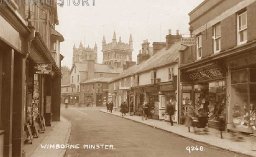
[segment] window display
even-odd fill
[[[255,69],[251,69],[247,68],[248,69],[241,69],[233,71],[231,75],[232,75],[231,96],[231,110],[232,114],[231,115],[232,121],[231,121],[236,128],[245,129],[248,131],[251,131],[251,128],[255,130],[256,130],[256,112],[256,92],[255,73]]]
[[[225,82],[223,81],[216,81],[218,82],[213,82],[209,83],[209,107],[208,105],[209,111],[209,121],[214,121],[218,120],[220,116],[224,116],[225,115],[226,101],[226,91]]]

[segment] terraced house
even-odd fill
[[[176,109],[178,109],[178,85],[177,87],[178,79],[178,74],[179,50],[184,48],[180,43],[181,35],[180,36],[177,31],[177,35],[167,34],[166,39],[165,45],[163,48],[163,43],[160,42],[153,44],[153,49],[149,48],[144,44],[149,45],[147,41],[142,44],[142,50],[138,57],[140,64],[135,65],[129,68],[122,73],[117,77],[110,81],[109,90],[110,96],[113,101],[115,109],[119,110],[120,106],[123,101],[127,101],[129,106],[129,111],[137,115],[141,114],[140,113],[140,109],[144,101],[147,101],[154,110],[152,117],[156,119],[167,119],[165,112],[166,105],[168,101],[172,98],[176,101]],[[148,55],[142,51],[147,50],[147,54],[152,54],[151,57],[144,57],[144,60],[139,57]],[[178,122],[178,111],[175,116],[175,121]],[[150,51],[152,50],[157,50],[151,53]]]
[[[181,54],[181,64],[180,68],[181,74],[181,103],[182,112],[185,112],[187,105],[195,105],[196,109],[205,104],[209,109],[209,126],[216,128],[218,123],[219,117],[224,116],[226,120],[226,128],[230,130],[236,130],[251,133],[253,128],[255,128],[256,90],[256,68],[256,19],[256,0],[206,0],[189,13],[190,19],[190,29],[192,37],[196,39],[196,45],[187,47]]]

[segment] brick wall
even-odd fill
[[[196,59],[196,47],[194,46],[190,46],[192,47],[189,47],[185,50],[180,52],[180,64],[186,64],[194,62]]]
[[[203,32],[202,37],[202,46],[203,44],[202,51],[203,51],[202,54],[202,58],[208,57],[209,56],[213,54],[213,41],[212,37],[213,33],[212,28],[213,27],[209,28]]]
[[[254,3],[249,6],[248,5],[247,11],[248,27],[248,41],[251,41],[256,39],[256,2],[254,2]]]
[[[237,45],[237,30],[236,19],[237,15],[235,14],[225,19],[221,22],[221,50],[225,50],[233,47]]]
[[[193,28],[194,29],[195,29],[201,26],[201,25],[206,23],[211,20],[217,16],[221,15],[219,14],[234,6],[240,2],[242,1],[240,0],[208,0],[205,4],[200,7],[195,11],[190,14],[190,23]]]

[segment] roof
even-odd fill
[[[88,80],[84,82],[82,82],[82,84],[86,84],[99,82],[106,83],[110,82],[112,79],[113,78],[99,77],[101,78],[96,78]]]
[[[74,67],[75,65],[76,67],[77,69],[76,70],[80,72],[85,71],[87,71],[88,70],[87,65],[86,63],[75,63],[75,64],[74,63],[70,71],[71,73]]]
[[[179,43],[181,42],[176,42],[168,49],[164,48],[159,51],[154,55],[147,60],[143,62],[142,62],[141,66],[137,72],[138,73],[142,72],[156,68],[164,66],[169,64],[176,63],[177,63],[179,58],[179,54],[180,50],[187,48]]]
[[[125,70],[118,76],[114,78],[113,78],[112,82],[113,81],[123,78],[133,75],[137,73],[142,73],[146,71],[168,65],[173,63],[177,63],[179,58],[179,51],[184,49],[187,48],[179,43],[181,42],[176,42],[176,43],[172,45],[169,49],[164,48],[160,50],[154,55],[147,60],[143,62],[140,64],[135,65]]]
[[[105,73],[119,73],[116,71],[108,65],[100,64],[95,64],[95,72],[96,72],[100,73],[98,72]]]
[[[55,36],[62,42],[64,41],[64,39],[63,35],[56,30],[52,28],[51,30],[51,34]]]

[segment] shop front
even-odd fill
[[[144,103],[145,96],[143,92],[143,89],[139,87],[132,87],[131,90],[132,93],[133,91],[134,101],[134,114],[138,116],[141,116],[142,112],[142,110],[141,112],[143,101]]]
[[[176,102],[175,109],[178,111],[178,105],[177,101],[178,99],[176,93],[176,85],[174,85],[178,82],[174,81],[176,82],[162,83],[160,84],[159,89],[159,112],[159,118],[160,120],[164,120],[169,121],[169,115],[166,114],[166,109],[167,105],[170,101],[171,99]],[[178,113],[179,112],[175,112],[174,117],[173,115],[173,120],[174,122],[178,122]]]
[[[230,83],[229,88],[230,99],[230,104],[228,109],[230,113],[228,117],[228,129],[233,130],[237,130],[242,132],[251,133],[256,130],[256,54],[255,50],[239,56],[234,57],[229,59],[228,65],[229,71],[228,76],[229,74],[229,79]]]
[[[208,120],[208,126],[214,128],[218,129],[218,121],[221,116],[226,117],[226,84],[225,71],[223,67],[217,64],[211,63],[198,68],[182,70],[181,85],[181,102],[180,122],[184,123],[185,118],[187,111],[188,113],[188,108],[192,107],[195,112],[195,116],[205,116]]]
[[[145,101],[149,103],[149,108],[151,113],[150,118],[157,119],[159,119],[159,86],[157,85],[150,85],[148,86],[144,86],[143,89],[145,97]]]

